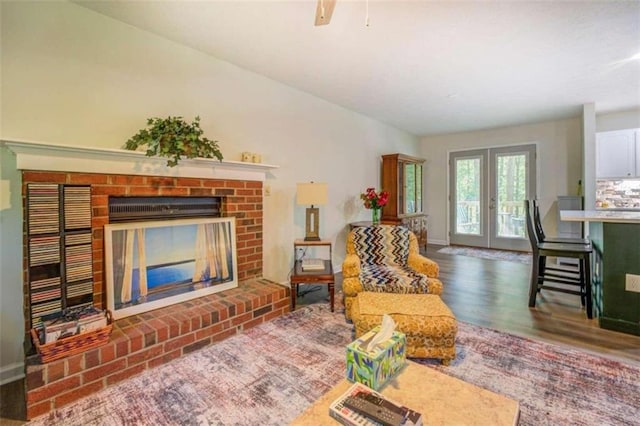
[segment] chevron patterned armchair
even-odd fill
[[[382,225],[377,226],[354,228],[347,237],[346,250],[346,257],[342,265],[343,281],[343,290],[345,297],[345,314],[347,319],[351,319],[351,307],[355,298],[359,292],[366,291],[374,292],[436,294],[441,295],[443,286],[438,278],[439,270],[437,263],[419,254],[419,250],[416,236],[405,227]]]

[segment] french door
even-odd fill
[[[529,251],[530,247],[526,234],[525,214],[523,200],[536,197],[536,144],[452,152],[449,157],[450,189],[449,205],[450,227],[449,234],[450,244],[500,249]]]

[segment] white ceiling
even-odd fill
[[[598,114],[640,107],[640,59],[629,59],[640,52],[640,1],[495,1],[491,2],[429,1],[369,1],[370,27],[365,26],[366,5],[364,1],[338,0],[330,25],[314,27],[315,0],[281,1],[256,1],[80,1],[76,3],[113,18],[198,50],[241,67],[418,135],[446,133],[521,124],[580,115],[584,103],[595,102]]]

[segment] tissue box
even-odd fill
[[[370,353],[366,351],[367,342],[376,334],[380,327],[378,326],[363,335],[351,343],[347,345],[346,357],[347,373],[347,379],[354,382],[359,382],[377,391],[404,366],[406,361],[406,337],[404,333],[395,331],[390,339],[377,345]]]

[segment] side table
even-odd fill
[[[316,241],[294,240],[294,265],[290,279],[291,289],[291,310],[294,311],[295,307],[299,284],[327,284],[330,297],[330,302],[331,312],[334,311],[335,280],[332,265],[332,245],[331,241],[325,240]],[[328,247],[329,251],[329,259],[323,259],[323,269],[304,271],[302,267],[302,259],[298,259],[298,247]]]

